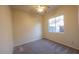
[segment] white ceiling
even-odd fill
[[[11,6],[11,8],[19,9],[24,11],[36,13],[35,7],[38,5],[13,5],[15,6]],[[47,8],[48,6],[47,12],[50,12],[59,7],[59,5],[47,5]],[[44,14],[44,13],[43,12],[43,14]]]

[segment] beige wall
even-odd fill
[[[13,18],[14,32],[14,46],[16,46],[28,43],[29,42],[30,42],[41,39],[41,32],[42,34],[41,29],[41,19],[38,15],[36,16],[34,15],[21,10],[12,9],[13,14]]]
[[[79,5],[78,7],[78,31],[79,29]],[[79,34],[78,33],[78,35],[79,35]]]
[[[12,41],[13,43],[12,36],[12,25],[11,16],[11,12],[9,6],[0,6],[0,54],[3,53],[12,53],[13,51],[13,46]]]
[[[44,17],[44,21],[43,32],[43,38],[46,38],[50,40],[55,41],[68,46],[72,47],[76,49],[79,49],[79,39],[78,35],[79,37],[78,32],[78,10],[77,6],[61,6],[61,7],[53,11],[51,12],[53,13],[49,13]],[[52,17],[57,16],[62,14],[64,14],[64,33],[49,33],[48,30],[48,19],[50,19]]]

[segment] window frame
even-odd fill
[[[59,33],[63,34],[64,32],[65,31],[61,32],[56,32],[56,21],[55,23],[55,32],[51,31],[53,32],[49,31],[49,20],[53,18],[55,18],[55,22],[56,20],[56,17],[62,16],[63,15],[64,17],[65,18],[64,14],[63,14],[55,16],[54,16],[48,19],[48,32],[53,33]],[[64,24],[64,20],[63,18],[63,22]]]

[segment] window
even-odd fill
[[[64,32],[64,15],[60,15],[60,16],[55,17],[48,20],[48,31],[51,32]]]

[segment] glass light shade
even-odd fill
[[[38,6],[37,8],[37,12],[44,12],[45,8],[45,6]]]

